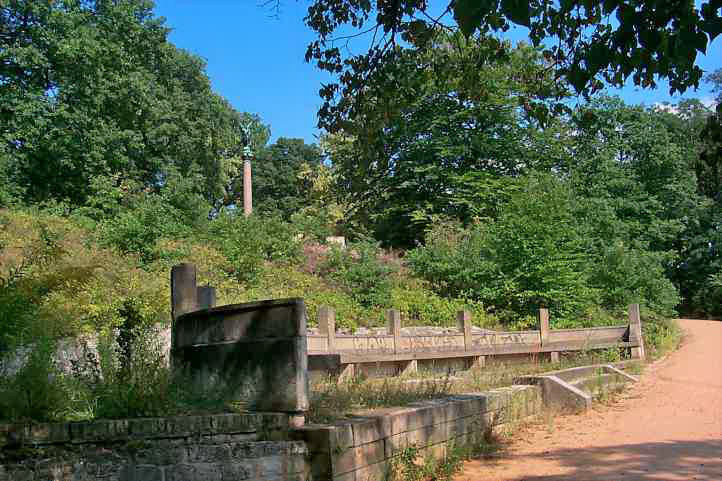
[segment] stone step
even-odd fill
[[[602,373],[590,376],[573,381],[570,384],[587,393],[594,397],[597,397],[603,393],[615,391],[623,387],[629,380],[615,373]]]

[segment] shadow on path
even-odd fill
[[[637,480],[641,481],[654,480],[722,480],[722,439],[700,441],[676,441],[629,444],[596,448],[563,449],[532,455],[512,456],[518,464],[553,462],[563,474],[537,475],[518,477],[513,479],[528,481],[592,481]],[[473,474],[466,472],[464,477],[471,480],[478,479]],[[479,472],[483,476],[483,466]]]

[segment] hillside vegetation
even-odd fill
[[[585,101],[573,97],[569,86],[552,74],[540,50],[521,43],[515,46],[480,33],[469,37],[444,31],[431,32],[429,48],[398,51],[395,63],[381,65],[366,79],[364,101],[332,112],[339,118],[316,145],[281,137],[270,143],[271,129],[258,114],[240,112],[212,90],[202,59],[171,44],[164,21],[154,16],[152,1],[130,0],[119,2],[12,2],[0,10],[5,29],[0,44],[0,357],[31,344],[38,346],[28,368],[36,374],[5,380],[1,392],[30,392],[11,383],[49,378],[48,354],[57,339],[88,333],[110,334],[116,328],[141,330],[169,322],[169,274],[172,264],[191,261],[199,267],[199,283],[217,287],[219,304],[295,296],[305,298],[312,326],[320,305],[334,307],[340,329],[384,325],[385,309],[399,308],[407,325],[453,325],[457,309],[471,308],[476,325],[519,330],[535,326],[537,308],[547,306],[555,328],[624,323],[626,305],[640,302],[647,332],[654,339],[665,339],[670,327],[662,321],[681,312],[722,317],[722,70],[704,77],[717,97],[713,104],[687,99],[674,106],[632,106],[602,93]],[[50,397],[45,408],[29,408],[53,390],[0,409],[0,417],[68,418]],[[242,216],[243,125],[249,125],[253,164],[253,216]],[[85,399],[114,399],[113,389],[134,377],[116,362],[114,370],[102,393],[85,389]],[[147,408],[93,408],[106,415],[151,412],[159,407]],[[326,237],[343,235],[350,244],[345,250],[327,242]]]

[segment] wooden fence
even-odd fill
[[[402,335],[400,311],[388,310],[387,334],[352,335],[340,334],[335,331],[335,314],[332,308],[324,307],[319,309],[319,333],[307,336],[309,371],[337,372],[341,377],[350,376],[369,365],[384,363],[396,372],[404,373],[416,371],[419,361],[459,361],[467,367],[484,366],[488,357],[518,355],[539,355],[558,362],[560,352],[567,352],[613,348],[630,348],[632,358],[644,358],[639,305],[629,305],[629,325],[620,326],[554,330],[549,328],[549,313],[547,309],[539,309],[539,329],[523,331],[490,331],[476,332],[472,330],[470,313],[466,311],[457,312],[457,332],[440,334]]]

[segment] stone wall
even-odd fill
[[[287,432],[289,417],[281,414],[229,414],[85,422],[21,425],[0,425],[0,481],[185,481],[292,480],[305,481],[308,477],[307,451],[304,443],[297,441],[264,441],[263,438],[282,438]]]
[[[312,480],[357,481],[380,481],[386,479],[392,467],[394,458],[403,450],[411,445],[417,448],[420,455],[441,459],[447,455],[447,450],[452,446],[468,447],[483,440],[486,431],[540,413],[542,408],[542,390],[534,386],[514,386],[481,393],[451,396],[440,400],[418,402],[406,407],[376,410],[330,425],[307,425],[291,432],[291,437],[305,442],[310,455]]]

